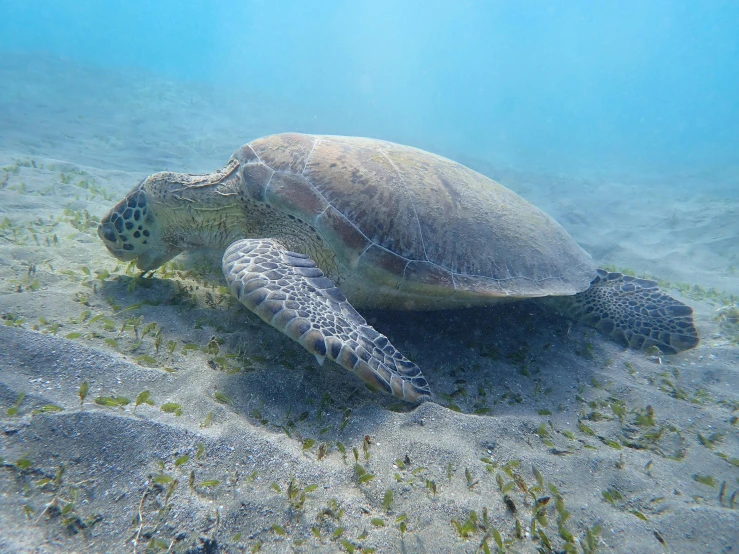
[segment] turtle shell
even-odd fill
[[[574,294],[587,289],[596,272],[590,257],[555,220],[504,186],[454,161],[414,148],[380,140],[353,137],[282,134],[257,139],[241,148],[233,157],[242,162],[244,179],[249,180],[249,172],[262,173],[258,181],[264,182],[264,165],[272,172],[259,194],[271,204],[307,222],[319,231],[344,265],[373,282],[418,294],[443,295],[462,293],[516,298]]]

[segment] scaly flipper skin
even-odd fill
[[[654,345],[666,354],[673,354],[698,346],[699,337],[692,318],[693,309],[660,290],[656,282],[598,269],[589,289],[573,296],[547,298],[562,315],[590,326],[624,346],[645,350]]]
[[[327,357],[353,373],[372,386],[409,402],[419,402],[430,399],[431,391],[419,368],[393,347],[386,337],[367,324],[364,318],[356,312],[343,295],[308,256],[286,250],[278,241],[268,239],[238,240],[230,245],[224,254],[222,267],[231,291],[240,302],[266,322],[298,342],[321,362]]]

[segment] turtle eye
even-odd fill
[[[106,227],[104,231],[104,235],[105,239],[111,242],[115,242],[116,240],[116,235],[114,231],[109,227]]]
[[[118,236],[112,224],[108,222],[101,224],[100,226],[98,234],[106,241],[113,243],[116,243]]]

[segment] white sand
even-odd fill
[[[0,83],[0,165],[19,168],[0,173],[0,258],[0,404],[3,433],[0,437],[0,552],[124,552],[154,550],[184,552],[243,552],[262,542],[264,552],[323,552],[367,548],[380,552],[475,552],[484,537],[495,552],[494,528],[513,552],[548,551],[540,535],[530,536],[534,498],[550,497],[540,525],[555,551],[564,551],[567,532],[558,530],[558,505],[570,514],[564,525],[581,553],[588,528],[601,527],[594,541],[600,552],[730,552],[739,541],[739,437],[732,417],[739,415],[739,354],[714,318],[718,304],[674,294],[694,307],[703,344],[693,351],[662,359],[624,350],[589,329],[564,321],[531,302],[487,310],[430,314],[365,313],[366,318],[421,367],[444,405],[426,404],[414,409],[367,390],[358,380],[329,362],[322,368],[295,343],[266,325],[216,288],[223,284],[217,272],[203,276],[198,255],[176,259],[184,271],[136,283],[107,253],[81,211],[100,217],[142,177],[155,170],[202,171],[217,169],[240,144],[263,134],[290,129],[324,131],[270,103],[259,110],[229,105],[224,94],[136,75],[116,76],[54,60],[1,57]],[[585,181],[495,168],[456,157],[512,188],[554,216],[599,263],[616,265],[669,280],[739,294],[732,267],[739,265],[738,199],[688,189],[697,182],[613,181],[600,177]],[[465,539],[450,521],[465,522],[472,510],[478,518]],[[119,396],[132,402],[119,408],[97,405],[93,399]],[[317,484],[303,499],[286,495],[291,479],[299,488]],[[147,389],[154,404],[133,407],[137,396]],[[517,513],[511,513],[497,482],[498,475]],[[180,416],[161,410],[166,402],[181,405]],[[90,389],[81,407],[78,393],[83,381]],[[167,499],[167,481],[163,474],[178,480]],[[532,465],[540,472],[545,485],[539,489]],[[6,414],[23,392],[16,414]],[[389,507],[382,506],[386,491],[393,492]],[[516,538],[516,518],[523,528],[522,538]],[[406,513],[404,535],[397,519]],[[361,470],[375,475],[362,483]],[[355,469],[354,447],[363,470]],[[51,404],[64,410],[43,412]]]

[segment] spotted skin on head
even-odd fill
[[[223,272],[235,297],[250,310],[266,322],[295,340],[316,357],[320,363],[327,357],[359,377],[374,388],[411,402],[418,402],[431,399],[430,387],[417,366],[405,358],[389,341],[386,337],[367,324],[364,318],[356,312],[343,295],[308,256],[286,250],[279,242],[268,239],[238,240],[228,248],[223,257]]]
[[[664,354],[673,354],[696,347],[700,340],[692,318],[693,309],[661,291],[656,282],[598,269],[589,289],[573,296],[548,298],[544,300],[551,304],[563,315],[592,327],[624,346],[644,350],[655,346]]]
[[[148,211],[147,207],[146,196],[143,192],[135,189],[113,208],[101,222],[99,232],[102,238],[108,243],[114,244],[125,252],[133,252],[137,250],[142,250],[147,243],[151,232],[146,228]]]
[[[112,254],[119,259],[125,261],[136,260],[136,266],[140,269],[146,271],[155,269],[181,252],[180,249],[162,240],[159,225],[143,187],[143,181],[120,202],[102,219],[98,228],[98,234]]]

